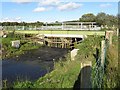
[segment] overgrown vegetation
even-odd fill
[[[55,62],[54,63],[54,70],[51,72],[40,78],[36,81],[35,82],[29,81],[17,81],[15,82],[13,87],[16,88],[73,88],[75,83],[78,78],[81,69],[80,67],[80,63],[88,60],[93,62],[93,66],[95,62],[96,64],[97,55],[99,58],[100,54],[101,46],[101,41],[105,38],[102,36],[88,36],[88,38],[86,39],[81,43],[76,46],[79,50],[75,61],[71,61],[69,55],[66,56],[66,59],[62,60],[60,59],[59,61]],[[109,49],[107,51],[106,64],[104,78],[102,86],[104,88],[114,88],[119,87],[119,79],[120,75],[117,69],[118,69],[118,56],[117,58],[118,49],[117,45],[118,45],[117,37],[115,36],[113,36],[113,45],[109,46]],[[97,50],[97,54],[96,52]]]
[[[22,37],[24,36],[21,34],[17,34],[9,33],[6,38],[2,38],[2,58],[5,59],[3,58],[8,58],[22,54],[24,54],[24,52],[28,50],[37,49],[41,47],[42,45],[36,43],[30,40],[28,40]],[[12,45],[12,43],[10,42],[15,40],[20,40],[20,47],[18,48],[12,47],[11,43]]]
[[[116,88],[120,87],[120,82],[119,84],[120,80],[119,77],[120,79],[120,70],[118,68],[118,61],[119,63],[118,58],[118,37],[114,36],[113,37],[113,44],[109,46],[108,50],[107,51],[106,64],[106,68],[104,78],[104,82],[103,87],[106,88]]]
[[[54,70],[50,73],[47,74],[43,77],[42,77],[36,81],[34,82],[26,81],[26,83],[24,82],[19,82],[19,81],[14,84],[14,88],[24,88],[28,87],[33,88],[73,88],[76,80],[77,80],[80,73],[80,63],[83,61],[89,60],[93,60],[94,62],[95,58],[93,54],[95,54],[96,50],[96,48],[100,48],[100,41],[105,37],[99,36],[93,36],[95,37],[89,36],[89,38],[88,38],[77,46],[78,49],[79,47],[79,51],[75,61],[70,61],[70,57],[68,55],[67,58],[64,60],[60,60],[57,62],[55,62]]]

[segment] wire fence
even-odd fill
[[[92,82],[92,88],[103,88],[103,83],[104,85],[103,81],[104,75],[105,66],[105,62],[107,53],[107,48],[109,47],[109,43],[107,39],[105,39],[104,53],[103,51],[104,55],[104,62],[102,66],[101,60],[101,56],[99,57],[97,61],[92,67],[92,80],[91,78]],[[102,53],[102,52],[101,51],[101,53]]]

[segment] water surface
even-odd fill
[[[15,57],[10,59],[4,60],[2,60],[2,66],[0,66],[1,69],[2,67],[2,80],[6,80],[10,83],[12,83],[17,80],[30,80],[34,81],[38,79],[39,77],[43,76],[47,73],[48,73],[54,69],[54,61],[52,60],[57,60],[62,57],[63,58],[64,58],[68,51],[68,49],[55,48],[43,47],[37,50],[33,50],[25,53],[25,54],[18,56]]]

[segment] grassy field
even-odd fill
[[[81,35],[105,35],[105,31],[77,31],[79,30],[75,31],[77,30],[72,31],[68,30],[23,30],[25,31],[21,30],[17,30],[14,32],[18,33],[22,33],[31,34],[68,34]],[[13,31],[11,30],[7,31],[9,32]]]

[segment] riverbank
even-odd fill
[[[88,36],[90,37],[86,39],[81,43],[76,46],[79,50],[77,55],[74,61],[71,61],[69,53],[66,57],[66,58],[58,60],[57,62],[54,62],[54,67],[53,71],[49,73],[35,81],[25,80],[27,81],[19,81],[15,82],[13,88],[75,88],[77,86],[79,87],[80,85],[80,81],[79,83],[80,76],[79,76],[81,71],[80,64],[81,62],[86,61],[92,61],[93,63],[94,64],[96,60],[96,49],[98,52],[98,56],[100,56],[101,46],[101,40],[105,39],[104,38],[103,36]],[[117,47],[117,42],[118,44],[117,37],[115,36],[113,36],[113,45],[111,49],[108,54],[106,54],[110,57],[107,57],[107,62],[109,62],[106,67],[105,69],[105,73],[103,87],[105,88],[112,87],[113,84],[115,89],[115,87],[118,87],[117,84],[120,81],[115,79],[117,78],[115,77],[120,76],[119,73],[114,75],[115,74],[113,73],[117,73],[117,70],[111,70],[111,66],[113,68],[117,68],[113,63],[117,63],[117,59],[116,54],[112,54],[115,56],[111,57],[113,55],[109,54],[110,53],[117,53],[118,48]],[[110,70],[113,74],[109,74],[109,72]],[[105,78],[109,75],[110,78]],[[116,60],[114,60],[115,58],[116,56]],[[77,83],[78,85],[76,85]]]
[[[35,81],[40,77],[41,77],[50,72],[54,69],[54,62],[59,60],[59,58],[63,59],[67,56],[65,56],[69,51],[69,49],[54,48],[48,47],[42,47],[36,50],[30,50],[30,51],[25,53],[25,54],[20,55],[19,57],[15,57],[8,59],[3,60],[1,61],[2,63],[2,73],[3,87],[12,87],[14,82],[18,80],[19,81],[24,81],[26,80]],[[5,83],[6,80],[6,85]]]
[[[14,83],[14,88],[29,88],[27,87],[32,88],[73,88],[75,81],[75,79],[76,81],[80,72],[80,61],[70,61],[70,58],[67,58],[63,60],[59,60],[58,62],[54,62],[54,70],[51,72],[40,78],[34,82],[32,82],[27,80],[23,82],[21,82],[19,81]]]
[[[24,38],[22,34],[16,34],[18,35],[10,33],[9,33],[6,38],[2,38],[1,49],[1,53],[2,51],[1,55],[2,53],[1,58],[3,59],[15,57],[17,57],[22,54],[23,54],[29,50],[39,49],[39,48],[43,46],[43,45],[37,43],[31,40],[25,38],[25,36]],[[12,47],[12,45],[11,41],[15,41],[13,40],[20,40],[20,47],[18,48]]]
[[[71,59],[69,53],[68,56],[63,60],[59,60],[59,61],[54,63],[54,70],[50,73],[46,74],[45,76],[38,79],[37,81],[33,82],[29,81],[21,82],[15,82],[14,87],[15,88],[29,88],[27,87],[32,88],[74,88],[80,85],[75,85],[77,84],[81,84],[79,83],[79,79],[80,75],[79,77],[81,70],[80,63],[83,61],[90,60],[90,61],[92,60],[93,61],[97,59],[92,55],[96,52],[96,48],[100,48],[100,41],[105,37],[100,36],[96,37],[98,36],[90,36],[89,38],[85,40],[81,43],[76,46],[79,50],[77,55],[74,61],[71,61]]]

